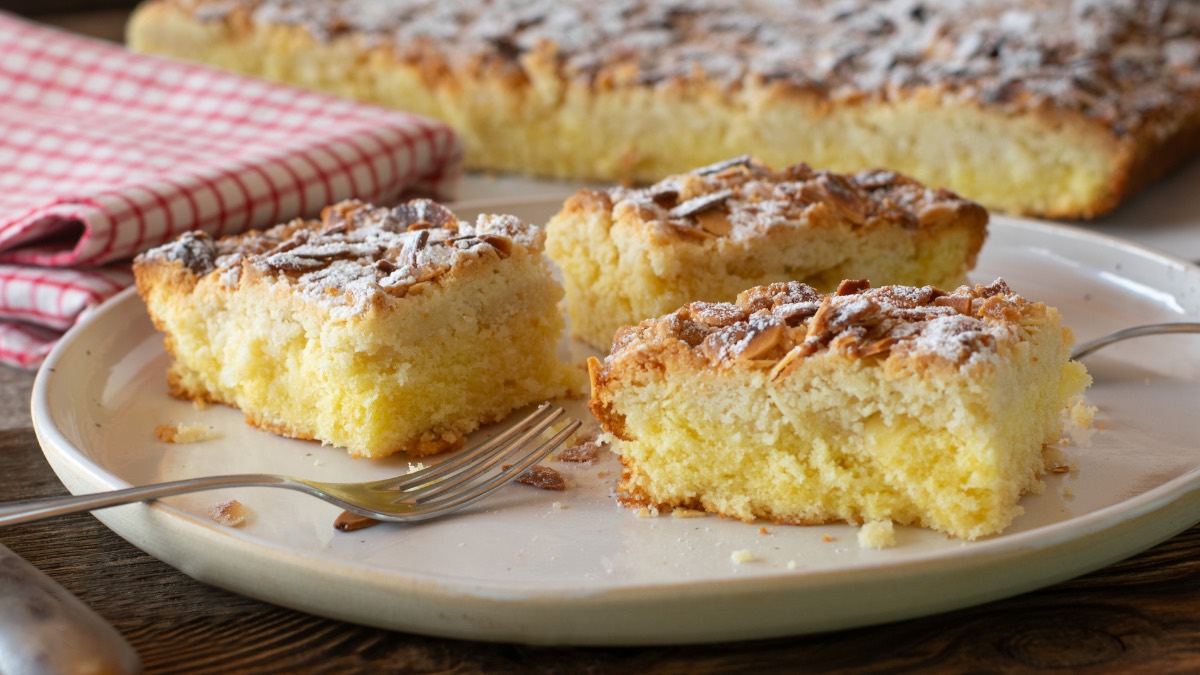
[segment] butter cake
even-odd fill
[[[1069,359],[1070,334],[1054,308],[1021,298],[999,280],[989,285],[963,286],[949,293],[930,287],[868,286],[850,280],[828,296],[797,282],[748,289],[733,303],[692,303],[670,314],[621,330],[607,359],[589,361],[593,388],[590,406],[621,458],[623,499],[634,506],[695,508],[745,520],[760,518],[791,524],[895,522],[932,528],[968,540],[1003,531],[1021,511],[1020,495],[1041,490],[1046,446],[1059,440],[1066,408],[1091,382],[1082,365]]]
[[[798,165],[777,171],[744,156],[667,178],[645,189],[580,190],[547,225],[547,251],[562,270],[572,333],[606,352],[618,327],[667,313],[691,301],[731,301],[744,289],[773,282],[799,281],[829,292],[845,278],[869,278],[874,284],[929,285],[952,288],[965,281],[985,238],[989,214],[981,207],[944,190],[933,190],[894,172],[875,170],[842,175]]]
[[[1200,6],[1193,2],[1106,0],[1047,2],[1039,0],[812,0],[805,2],[697,2],[690,0],[497,0],[441,3],[424,0],[146,0],[132,17],[126,37],[136,50],[175,56],[436,117],[452,125],[464,138],[469,168],[608,181],[650,181],[745,152],[778,167],[802,161],[843,172],[883,166],[950,189],[994,209],[1051,217],[1091,217],[1105,212],[1200,148]]]
[[[352,455],[375,458],[402,451],[419,456],[460,447],[465,435],[484,423],[498,421],[517,407],[569,393],[577,371],[555,357],[564,323],[556,306],[563,294],[542,252],[544,234],[513,216],[483,215],[473,224],[459,221],[447,208],[428,200],[414,200],[391,209],[350,201],[325,208],[319,221],[298,220],[266,230],[213,240],[203,233],[190,233],[138,257],[133,264],[138,290],[173,359],[168,372],[169,392],[178,397],[236,405],[251,424],[280,434],[345,447]]]

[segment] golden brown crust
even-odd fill
[[[820,353],[831,353],[843,358],[870,361],[888,369],[987,367],[997,353],[1006,353],[1020,336],[1016,333],[1020,324],[1045,322],[1047,307],[1015,295],[1001,279],[989,285],[963,286],[949,293],[933,287],[918,288],[893,286],[871,289],[863,279],[846,282],[834,293],[823,295],[808,286],[793,282],[753,288],[740,295],[735,303],[692,303],[671,314],[620,331],[606,360],[589,362],[593,393],[588,405],[606,431],[623,440],[631,440],[619,415],[612,411],[607,389],[612,381],[627,385],[643,377],[655,377],[665,368],[702,369],[748,368],[769,371],[771,381],[787,377],[803,360]]]
[[[946,189],[931,189],[911,178],[892,171],[875,169],[846,173],[814,169],[803,163],[776,170],[745,154],[661,180],[643,189],[615,188],[606,192],[583,189],[563,207],[569,213],[610,213],[612,221],[637,223],[655,243],[672,239],[672,243],[713,244],[720,238],[746,239],[764,236],[785,222],[795,227],[818,230],[849,226],[857,231],[896,225],[935,238],[943,227],[964,228],[971,237],[965,269],[971,269],[985,238],[989,215],[983,207]]]

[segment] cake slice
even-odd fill
[[[670,314],[621,330],[607,359],[589,361],[593,388],[590,406],[623,462],[622,499],[634,505],[701,509],[745,520],[760,518],[791,524],[885,521],[924,526],[966,539],[1002,532],[1022,510],[1017,501],[1023,493],[1041,491],[1045,446],[1060,439],[1064,409],[1091,381],[1082,365],[1069,360],[1070,333],[1054,308],[1021,298],[999,280],[989,285],[963,286],[949,294],[932,287],[869,287],[863,282],[845,281],[834,294],[824,295],[800,283],[774,284],[745,291],[732,303],[692,303]]]
[[[391,209],[350,201],[325,208],[319,221],[298,220],[264,231],[212,240],[202,233],[190,233],[138,257],[133,265],[138,289],[173,358],[167,375],[172,395],[237,406],[250,424],[287,436],[343,446],[354,456],[375,458],[402,451],[418,457],[459,447],[468,433],[484,423],[500,420],[517,407],[569,393],[576,371],[555,356],[564,323],[556,307],[563,293],[542,253],[543,233],[513,216],[481,216],[475,224],[460,222],[447,208],[428,200],[415,200]]]
[[[946,191],[934,190],[888,170],[845,174],[814,170],[803,164],[776,171],[748,157],[739,157],[664,179],[645,189],[580,190],[547,225],[547,251],[563,271],[572,333],[605,352],[617,328],[670,312],[690,301],[731,301],[744,289],[773,282],[799,281],[828,292],[846,278],[866,278],[877,284],[957,286],[973,266],[985,238],[988,214],[982,207]]]

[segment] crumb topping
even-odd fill
[[[356,201],[346,201],[323,209],[320,220],[297,220],[268,229],[213,240],[204,233],[186,233],[173,242],[144,253],[143,260],[177,261],[197,276],[216,275],[223,287],[236,288],[246,270],[295,286],[297,291],[315,303],[327,306],[334,318],[359,314],[380,297],[403,297],[469,263],[484,258],[503,259],[517,252],[540,252],[544,235],[536,228],[508,215],[482,215],[474,225],[462,222],[446,207],[427,199],[417,199],[392,208],[376,207]]]
[[[724,238],[739,240],[759,237],[776,227],[794,227],[813,218],[816,211],[833,214],[856,228],[878,221],[899,222],[911,229],[932,227],[936,224],[971,217],[986,227],[987,215],[983,208],[948,191],[931,189],[912,179],[890,171],[870,170],[847,174],[815,170],[802,163],[776,172],[749,156],[742,156],[661,180],[652,186],[636,189],[617,187],[607,192],[615,220],[639,222],[658,235],[700,241]]]
[[[973,99],[1011,109],[1045,107],[1071,109],[1112,124],[1122,133],[1161,115],[1170,115],[1173,102],[1200,89],[1200,5],[1156,0],[1078,0],[1073,2],[950,0],[812,0],[808,2],[681,0],[587,2],[583,0],[492,0],[466,7],[456,3],[419,0],[175,0],[202,19],[221,20],[240,7],[255,21],[304,26],[317,40],[330,40],[354,31],[366,45],[385,47],[411,62],[454,67],[491,67],[522,76],[525,56],[546,53],[566,77],[601,84],[655,84],[701,76],[733,90],[747,81],[777,82],[849,102],[865,97],[890,98],[916,88],[933,87],[949,97]]]
[[[742,292],[734,303],[691,303],[671,314],[619,330],[608,362],[643,350],[681,343],[696,357],[715,367],[745,366],[769,369],[772,379],[786,376],[806,358],[822,352],[835,352],[859,358],[933,359],[956,366],[995,359],[997,345],[1013,335],[1023,318],[1045,312],[1045,305],[1024,300],[1001,279],[987,285],[962,286],[949,293],[931,286],[921,287],[886,286],[873,289],[863,280],[845,280],[836,292],[824,295],[799,282],[769,284]]]

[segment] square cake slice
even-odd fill
[[[745,288],[776,282],[799,281],[828,292],[846,278],[866,278],[875,284],[958,286],[973,266],[986,235],[988,214],[982,207],[946,191],[931,189],[889,170],[839,174],[797,165],[777,172],[748,157],[740,157],[665,179],[645,189],[580,190],[547,225],[547,251],[563,271],[572,333],[606,352],[618,327],[665,314],[693,301],[731,301]]]
[[[933,287],[869,286],[849,280],[828,296],[800,283],[774,284],[745,291],[732,303],[691,303],[671,314],[621,330],[607,359],[589,361],[593,389],[590,405],[623,462],[622,500],[635,505],[700,509],[745,520],[760,518],[791,524],[885,521],[929,527],[966,540],[1001,532],[1023,511],[1017,502],[1023,493],[1040,491],[1046,462],[1044,448],[1060,439],[1065,409],[1091,382],[1083,366],[1069,359],[1070,334],[1054,308],[1021,298],[999,280],[990,285],[963,286],[948,294]]]
[[[468,433],[484,423],[498,421],[517,407],[569,393],[577,371],[555,357],[564,323],[556,306],[563,295],[542,252],[542,231],[509,215],[480,216],[475,224],[461,222],[446,208],[428,200],[415,200],[390,209],[350,201],[325,208],[319,221],[298,220],[263,231],[213,240],[195,232],[137,257],[134,266],[137,288],[174,359],[168,371],[169,390],[174,396],[229,404],[240,409],[250,424],[287,436],[343,446],[354,456],[375,458],[402,451],[418,457],[459,447]]]

